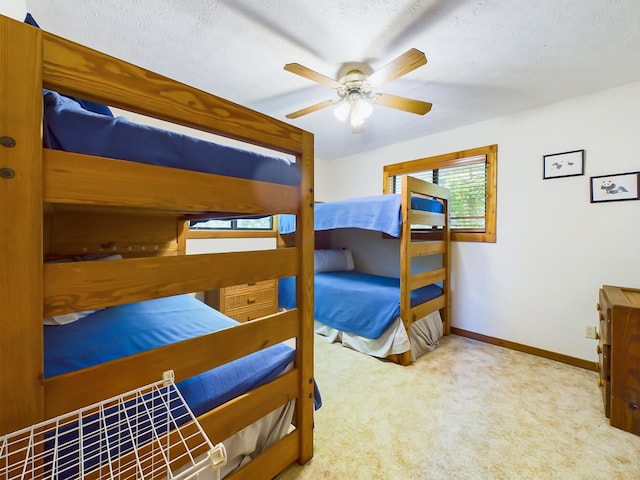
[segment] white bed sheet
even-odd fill
[[[392,354],[399,354],[410,350],[412,362],[422,355],[438,347],[440,338],[444,335],[440,312],[436,311],[413,323],[411,327],[411,339],[409,340],[401,318],[397,317],[387,330],[377,339],[370,339],[332,328],[318,321],[314,321],[314,332],[323,336],[331,343],[340,343],[344,346],[375,357],[384,358]]]

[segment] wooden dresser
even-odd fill
[[[277,296],[277,280],[274,279],[222,288],[205,292],[205,303],[234,319],[243,322],[272,314],[277,312],[278,305]]]
[[[599,313],[599,330],[597,351],[599,358],[599,383],[602,389],[605,415],[609,418],[612,426],[640,435],[640,289],[604,285],[599,292],[599,302],[597,306]]]

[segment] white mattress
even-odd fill
[[[332,328],[315,320],[314,328],[315,332],[326,337],[329,342],[338,343],[363,353],[380,358],[384,358],[392,354],[399,354],[411,350],[411,360],[415,361],[418,357],[438,347],[440,339],[443,335],[442,319],[438,310],[413,323],[411,327],[411,341],[408,337],[401,318],[397,317],[388,329],[378,339],[370,339]]]

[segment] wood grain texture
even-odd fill
[[[450,333],[449,312],[449,248],[450,244],[449,223],[449,190],[441,186],[406,175],[401,177],[401,204],[402,226],[400,241],[400,315],[409,337],[412,323],[435,311],[440,311],[443,322],[443,332],[446,336]],[[410,295],[411,291],[437,282],[441,283],[443,293],[434,299],[412,307]],[[434,198],[442,204],[443,210],[441,214],[411,210],[411,199],[414,195]],[[412,225],[433,225],[442,227],[442,240],[426,241],[412,238]],[[418,272],[412,272],[412,258],[436,255],[442,257],[442,267]],[[406,366],[409,357],[394,355],[386,358]],[[384,191],[390,182],[386,168],[383,174]]]
[[[138,258],[110,261],[75,262],[44,264],[44,315],[48,316],[118,305],[147,299],[214,289],[227,286],[295,275],[298,267],[299,249],[292,248],[275,250]]]
[[[57,36],[43,32],[44,61],[42,66],[44,86],[65,93],[171,122],[263,146],[275,148],[292,154],[301,153],[302,131],[288,124],[244,107],[102,53],[83,47]]]
[[[296,423],[299,433],[299,446],[297,460],[301,465],[313,457],[314,367],[314,254],[314,170],[313,166],[314,150],[314,140],[312,134],[304,134],[302,144],[302,155],[296,161],[301,165],[303,174],[300,189],[300,214],[298,218],[297,228],[295,241],[297,246],[299,274],[296,278],[296,304],[299,310],[300,319],[300,334],[297,339],[296,366],[300,369],[299,384],[299,391],[300,395],[296,407]]]
[[[216,212],[254,214],[297,213],[298,203],[297,188],[288,186],[149,165],[45,149],[44,158],[44,201],[54,203],[103,207],[128,207],[147,210],[147,216],[155,211],[177,214]]]
[[[610,345],[600,344],[603,353],[609,357],[599,359],[601,386],[603,390],[603,399],[606,413],[610,409],[610,422],[613,426],[640,436],[640,289],[634,288],[604,285],[601,290],[601,307],[606,321],[610,326]]]
[[[15,139],[15,147],[0,146],[0,167],[14,174],[13,178],[0,177],[0,291],[0,396],[2,403],[0,410],[0,436],[42,419],[44,398],[41,385],[42,345],[42,309],[40,299],[42,295],[42,228],[41,141],[42,109],[41,92],[41,35],[36,29],[23,27],[19,22],[0,16],[0,135]],[[24,56],[23,49],[32,53]],[[17,43],[22,48],[13,48]]]

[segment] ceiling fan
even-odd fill
[[[286,115],[286,118],[293,119],[333,105],[337,106],[333,112],[339,120],[344,121],[348,118],[354,133],[362,132],[365,119],[371,115],[374,103],[380,105],[420,115],[428,113],[432,107],[431,103],[378,92],[379,87],[406,74],[427,63],[425,53],[412,48],[378,70],[370,74],[366,74],[361,68],[349,69],[338,81],[301,65],[297,63],[286,64],[283,69],[336,90],[337,97],[333,99],[324,101]]]

